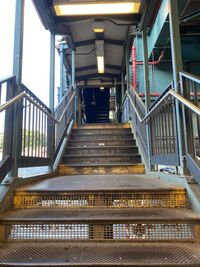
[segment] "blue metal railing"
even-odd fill
[[[3,124],[0,142],[0,182],[2,181],[6,174],[15,168],[14,174],[16,175],[16,171],[20,167],[43,166],[53,166],[53,162],[56,157],[64,136],[67,130],[73,116],[73,109],[75,92],[72,88],[67,92],[55,110],[55,114],[52,114],[51,110],[34,94],[28,89],[25,85],[21,84],[19,92],[16,96],[16,81],[15,76],[11,76],[0,81],[0,105],[1,125]],[[17,133],[16,130],[14,118],[14,112],[16,104],[20,113],[20,118]]]
[[[185,132],[185,136],[183,151],[187,151],[184,155],[187,167],[194,177],[200,184],[200,107],[200,78],[185,72],[180,72],[180,87],[181,95],[172,90],[172,83],[167,89],[151,107],[147,115],[145,115],[145,108],[138,94],[131,88],[127,91],[123,107],[124,118],[127,120],[127,105],[128,107],[128,117],[133,123],[135,132],[142,146],[146,159],[149,155],[151,165],[162,165],[181,166],[180,160],[181,160],[178,146],[177,121],[175,102],[177,102],[181,108]],[[150,133],[148,137],[145,125],[149,126]]]

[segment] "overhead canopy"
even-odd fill
[[[71,67],[71,49],[75,50],[76,81],[80,84],[87,84],[112,83],[115,79],[119,80],[122,72],[125,70],[125,48],[131,46],[134,32],[136,28],[140,30],[144,27],[151,27],[161,4],[161,0],[126,0],[122,1],[116,0],[106,0],[102,1],[88,0],[32,0],[37,10],[43,24],[45,28],[56,34],[63,36],[70,48],[65,50],[65,65]],[[179,0],[179,5],[183,7],[180,15],[186,19],[181,24],[181,33],[187,33],[192,31],[199,32],[199,0]],[[83,5],[92,3],[99,4],[108,4],[112,2],[119,4],[131,3],[136,5],[130,10],[125,12],[122,7],[118,8],[114,7],[110,9],[110,6],[104,6],[102,10],[100,5],[92,10],[93,7],[87,6],[83,8]],[[88,13],[84,15],[80,14],[83,11]],[[109,14],[114,10],[116,14]],[[76,4],[75,9],[71,4]],[[193,19],[189,16],[193,13]],[[100,70],[98,63],[102,65]],[[116,11],[120,11],[118,15]],[[78,6],[80,3],[82,7]]]

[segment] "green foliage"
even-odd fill
[[[28,145],[31,147],[35,147],[36,145],[39,146],[46,146],[46,141],[45,134],[43,133],[41,133],[37,131],[29,131],[25,130],[25,137],[24,134],[24,130],[22,130],[23,136],[22,134],[23,138],[22,143],[24,146],[24,137],[25,139],[25,147],[28,147]]]

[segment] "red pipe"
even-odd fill
[[[147,63],[150,65],[157,65],[158,64],[163,60],[164,56],[164,50],[162,50],[160,55],[157,61],[153,61]],[[145,63],[142,61],[136,61],[136,64],[138,65],[142,65]]]
[[[137,75],[136,77],[137,69],[137,65],[142,65],[145,63],[142,61],[137,61],[136,58],[136,48],[134,44],[132,47],[132,65],[133,81],[133,88],[136,92],[137,88]],[[150,65],[156,65],[158,64],[163,60],[164,56],[164,50],[162,50],[160,55],[157,61],[153,61],[147,63]]]
[[[133,81],[133,88],[136,92],[137,86],[137,80],[136,73],[137,69],[136,58],[136,48],[134,44],[132,47],[132,65]]]

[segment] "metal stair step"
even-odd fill
[[[79,128],[75,128],[77,129],[73,129],[72,132],[74,134],[88,135],[97,134],[124,134],[128,133],[128,134],[130,133],[131,135],[131,129],[129,128],[118,128],[114,129],[110,128],[112,129],[107,128],[103,129],[95,129]]]
[[[120,162],[122,163],[85,163],[81,163],[59,164],[58,170],[58,174],[61,175],[101,175],[128,174],[143,174],[145,173],[145,169],[144,164],[140,163],[124,163]]]
[[[138,147],[136,146],[98,146],[95,146],[91,147],[66,147],[65,151],[65,155],[89,155],[96,154],[98,151],[98,155],[103,154],[110,154],[108,155],[115,154],[138,154]]]
[[[106,139],[108,140],[102,139],[98,139],[100,140],[69,140],[67,143],[67,147],[84,147],[97,146],[101,147],[112,146],[134,146],[136,145],[136,141],[133,139],[120,140]]]
[[[185,190],[160,189],[159,191],[153,190],[139,190],[136,192],[128,190],[124,191],[93,191],[91,192],[86,189],[84,192],[80,191],[69,192],[57,191],[41,192],[43,191],[32,191],[28,192],[24,191],[18,191],[14,193],[13,200],[13,204],[14,208],[72,208],[96,208],[101,207],[121,209],[122,208],[178,208],[187,206],[187,201],[186,197]]]
[[[132,209],[134,210],[121,209],[120,213],[116,210],[99,209],[93,210],[89,209],[85,210],[79,209],[72,210],[60,209],[49,209],[44,211],[40,209],[20,209],[8,211],[2,214],[0,218],[0,240],[47,240],[72,240],[77,241],[86,240],[133,241],[172,241],[199,241],[200,237],[199,229],[200,223],[200,216],[187,209],[148,209],[144,211],[144,209]]]
[[[27,244],[26,242],[18,242],[0,243],[0,266],[15,266],[19,267],[24,266],[24,267],[35,266],[41,267],[48,266],[58,266],[62,267],[71,266],[116,266],[120,265],[124,266],[143,267],[149,266],[176,267],[200,267],[200,244],[194,243],[181,243],[183,242],[171,243],[162,242],[153,244],[147,242],[143,243],[139,242],[131,243],[106,243],[91,241],[82,243],[62,241],[60,242],[53,241],[44,243],[31,241]]]
[[[119,164],[120,163],[141,163],[141,155],[139,154],[100,154],[102,155],[97,154],[93,154],[91,155],[64,155],[62,158],[62,162],[63,164],[67,163],[69,164],[73,163],[86,164],[98,164],[115,163]]]
[[[109,139],[116,140],[125,140],[130,139],[128,140],[134,139],[133,134],[131,133],[129,134],[122,134],[124,135],[120,134],[93,134],[88,136],[88,135],[75,134],[71,134],[70,136],[70,140],[84,140],[88,141],[99,140],[105,140]]]

